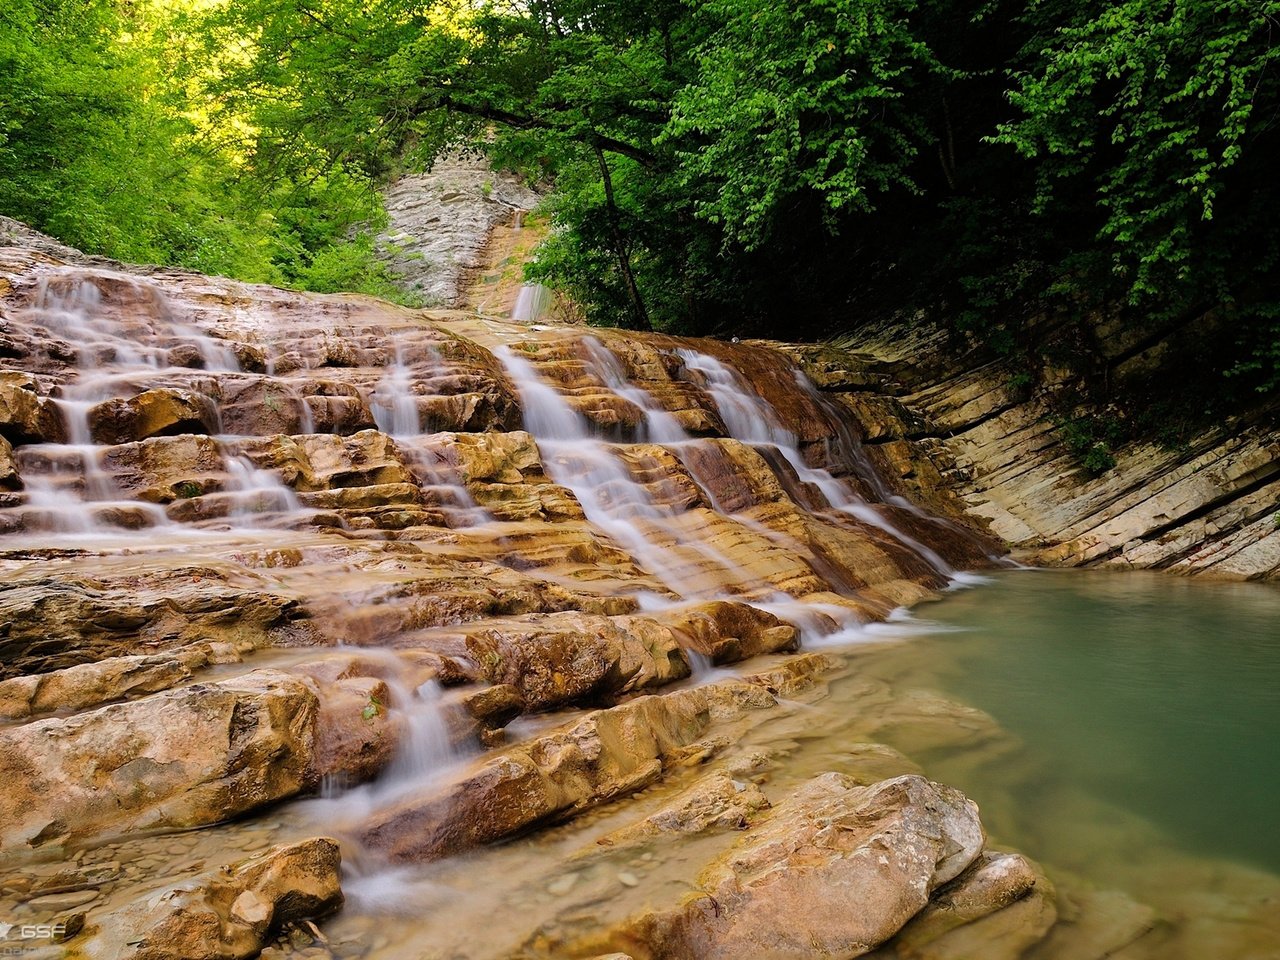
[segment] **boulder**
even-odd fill
[[[0,490],[19,490],[22,485],[12,451],[12,447],[9,440],[0,434]]]
[[[609,617],[572,612],[531,616],[479,626],[465,631],[464,640],[467,652],[489,682],[515,686],[530,710],[544,710],[568,703],[594,699],[658,686],[689,675],[689,666],[669,632],[658,630],[627,630]]]
[[[76,711],[134,695],[152,693],[173,687],[191,677],[187,658],[160,655],[112,657],[92,663],[82,664],[40,675],[18,677],[0,681],[0,720],[21,719],[32,714],[56,711]]]
[[[89,413],[90,429],[95,440],[100,443],[119,444],[163,435],[168,436],[183,434],[208,434],[217,432],[218,415],[213,403],[208,397],[192,391],[168,388],[147,390],[132,398],[118,398],[106,401],[91,409]]]
[[[99,960],[247,960],[257,955],[287,924],[322,917],[338,909],[344,900],[340,885],[341,855],[337,841],[327,838],[314,838],[274,848],[219,871],[202,874],[173,889],[144,896],[93,922],[74,943],[78,951]]]
[[[829,772],[801,785],[736,846],[706,869],[699,880],[700,893],[673,912],[644,914],[631,922],[623,937],[645,943],[648,957],[711,960],[750,957],[760,960],[847,958],[863,955],[893,936],[928,903],[931,892],[960,875],[981,854],[984,838],[976,806],[959,792],[917,776],[903,776],[865,787],[842,775]]]
[[[28,379],[8,377],[0,381],[0,436],[11,443],[19,444],[45,442],[59,442],[62,435],[61,423],[55,408],[50,402],[39,397],[34,391],[34,383]]]
[[[964,960],[979,956],[986,960],[1018,960],[1047,934],[1057,919],[1054,888],[1037,865],[1019,854],[987,851],[952,883],[937,891],[928,906],[915,916],[891,941],[871,955],[878,960]]]
[[[684,609],[679,614],[663,617],[664,622],[678,635],[682,645],[708,657],[716,664],[737,662],[760,654],[795,650],[799,642],[798,630],[769,613],[743,603],[728,601],[712,601]]]
[[[217,822],[299,793],[307,784],[313,758],[317,697],[308,682],[276,671],[264,670],[216,683],[199,684],[65,718],[51,718],[0,730],[0,778],[10,786],[0,797],[0,850],[156,827],[186,827]]]
[[[318,781],[326,779],[348,785],[372,780],[389,763],[403,735],[401,719],[392,709],[392,698],[386,683],[376,677],[347,677],[320,686],[320,704],[317,718],[314,750],[308,780]]]

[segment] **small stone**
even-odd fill
[[[640,881],[633,873],[627,872],[623,872],[619,873],[617,878],[624,886],[631,887],[635,887],[639,885]]]
[[[238,896],[232,904],[230,909],[231,917],[249,926],[265,925],[269,923],[273,912],[271,904],[262,898],[259,894],[252,890],[246,890]]]
[[[548,884],[547,889],[550,894],[557,896],[562,896],[567,893],[576,884],[580,875],[577,873],[569,873],[560,877]]]

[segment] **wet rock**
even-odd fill
[[[192,677],[187,660],[171,656],[129,656],[109,658],[94,663],[78,665],[42,675],[14,678],[0,682],[0,719],[19,719],[32,714],[62,710],[74,711],[139,694],[151,693],[172,687]]]
[[[728,601],[715,601],[693,606],[676,616],[664,618],[664,622],[680,636],[682,644],[708,657],[716,664],[737,662],[760,654],[794,650],[800,641],[797,629],[766,612],[746,604]]]
[[[538,519],[552,521],[583,518],[582,509],[570,491],[554,483],[545,474],[538,449],[531,436],[522,430],[508,433],[461,434],[441,437],[457,457],[461,479],[476,502],[497,518],[504,520],[523,520]]]
[[[623,936],[645,943],[651,957],[739,958],[844,958],[862,955],[890,938],[926,905],[933,890],[959,876],[981,853],[984,837],[975,805],[958,792],[915,776],[903,776],[864,788],[840,774],[826,773],[802,785],[728,853],[705,870],[699,881],[702,894],[674,912],[649,914],[633,920]]]
[[[385,681],[372,677],[348,677],[320,686],[314,750],[309,780],[318,781],[324,778],[337,778],[340,782],[354,784],[371,780],[389,764],[402,735],[402,725],[392,711],[392,698]]]
[[[523,713],[526,707],[526,702],[516,687],[509,684],[496,684],[484,688],[466,696],[463,701],[463,706],[473,717],[489,728],[501,728]]]
[[[701,779],[658,811],[638,823],[610,833],[597,842],[611,849],[642,843],[663,836],[698,834],[714,830],[743,830],[770,806],[768,799],[756,784],[735,780],[726,773],[720,772]]]
[[[530,710],[543,710],[566,703],[649,688],[688,676],[690,669],[671,635],[662,631],[630,632],[608,617],[574,613],[531,616],[467,630],[464,640],[467,652],[489,682],[515,686]]]
[[[208,397],[191,391],[168,388],[155,388],[128,399],[112,399],[96,406],[89,413],[90,428],[95,439],[100,443],[117,444],[163,435],[192,434],[207,434],[216,432],[218,416],[212,401]]]
[[[711,719],[705,695],[697,689],[663,696],[642,697],[613,708],[596,711],[563,729],[507,749],[441,795],[409,801],[377,814],[365,825],[361,840],[396,861],[433,860],[472,847],[522,833],[535,826],[569,816],[614,797],[640,789],[660,776],[665,764],[684,756]]]
[[[263,647],[301,615],[298,601],[231,583],[209,568],[177,566],[138,574],[121,581],[108,578],[90,579],[64,572],[13,580],[0,585],[0,677],[47,672],[108,657],[158,653],[194,646],[209,640]]]
[[[0,435],[0,490],[17,490],[21,488],[21,482],[9,440]]]
[[[0,776],[11,785],[0,798],[0,844],[4,849],[153,827],[183,827],[216,822],[295,794],[305,787],[312,758],[317,699],[307,682],[275,671],[256,671],[241,678],[180,689],[66,718],[40,720],[0,731]]]
[[[61,423],[54,407],[50,402],[39,397],[32,388],[34,384],[29,381],[19,381],[9,378],[0,381],[0,436],[12,444],[20,444],[44,442],[58,442],[63,434]]]
[[[175,500],[195,497],[226,487],[226,466],[218,443],[211,437],[196,435],[158,437],[112,447],[104,454],[104,467],[112,473],[113,482],[125,493],[143,501],[166,504]]]
[[[325,916],[339,908],[344,900],[340,885],[341,855],[335,839],[315,838],[280,846],[217,872],[203,874],[173,889],[144,896],[118,910],[96,919],[74,944],[81,955],[110,960],[246,960],[255,956],[287,925]]]
[[[1057,919],[1054,888],[1037,865],[1018,854],[986,852],[958,878],[936,892],[928,906],[918,914],[888,944],[871,955],[880,960],[962,960],[979,956],[986,960],[1020,960],[1032,946],[1044,938]]]

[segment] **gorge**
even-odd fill
[[[1003,541],[1039,541],[1037,561],[1148,558],[1222,576],[1276,577],[1274,430],[1207,442],[1203,462],[1171,464],[1142,483],[1174,491],[1163,499],[1097,493],[1058,530],[1012,535],[1018,503],[972,515],[976,471],[957,481],[954,442],[910,409],[932,386],[886,388],[908,375],[868,349],[848,353],[514,321],[469,310],[413,310],[364,297],[304,294],[190,273],[101,262],[12,228],[0,253],[0,762],[3,773],[0,916],[27,955],[86,957],[837,957],[928,958],[1275,957],[1280,878],[1207,855],[1188,859],[1192,910],[1055,872],[987,837],[974,797],[929,779],[937,755],[1031,768],[1022,745],[987,713],[928,689],[896,666],[927,625],[906,611],[943,595],[939,616],[988,590],[981,573],[1012,566]],[[934,386],[934,414],[954,432],[980,429],[1018,406]]]

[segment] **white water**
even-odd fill
[[[806,463],[799,449],[798,438],[781,424],[773,408],[751,389],[741,377],[719,360],[704,353],[682,348],[676,351],[687,369],[696,373],[713,401],[731,437],[747,444],[768,447],[780,454],[802,482],[818,489],[830,507],[884,532],[925,559],[938,573],[949,578],[957,573],[938,553],[897,528],[843,482],[824,469],[811,467]]]
[[[535,283],[526,283],[521,287],[512,310],[511,318],[516,321],[527,322],[536,322],[542,318],[550,307],[551,299],[551,293],[545,286]]]

